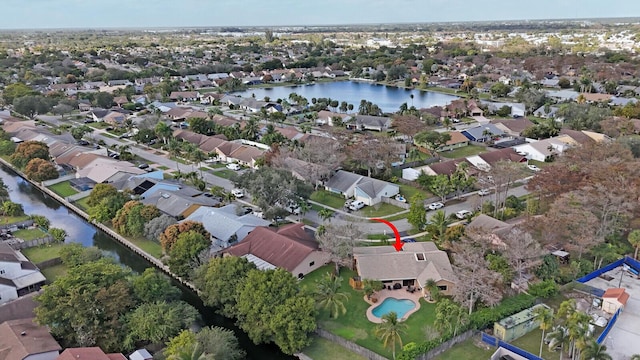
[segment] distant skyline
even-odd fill
[[[109,0],[0,0],[1,15],[0,29],[100,28],[196,27],[241,26],[328,25],[390,23],[413,23],[469,21],[519,20],[632,17],[640,15],[640,0],[537,0],[533,1],[507,0],[325,0],[315,3],[309,0]]]

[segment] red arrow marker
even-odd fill
[[[390,222],[386,220],[378,218],[372,218],[371,220],[377,221],[385,224],[391,228],[392,229],[395,236],[395,242],[393,246],[398,252],[401,251],[404,244],[400,239],[400,235],[396,227]]]

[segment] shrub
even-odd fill
[[[471,314],[470,319],[470,327],[481,330],[506,317],[533,306],[535,302],[535,297],[524,293],[512,297],[506,298],[498,305],[492,308],[483,308]]]
[[[558,285],[556,284],[554,280],[546,280],[530,285],[528,293],[535,297],[545,298],[549,298],[556,295],[559,289]]]

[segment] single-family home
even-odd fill
[[[544,118],[555,118],[556,114],[560,107],[554,106],[543,105],[534,111],[533,114],[534,116]]]
[[[25,295],[39,290],[45,284],[46,278],[41,274],[40,270],[19,251],[15,250],[6,243],[0,243],[0,305]]]
[[[351,115],[343,113],[338,113],[324,110],[318,111],[318,117],[316,120],[316,125],[325,125],[334,126],[334,119],[339,118],[343,124],[348,123],[352,119]]]
[[[463,147],[468,145],[470,140],[464,135],[458,131],[449,131],[450,138],[447,142],[438,149],[438,151],[449,151],[458,148]]]
[[[515,137],[519,137],[522,132],[526,129],[534,125],[531,121],[526,118],[517,118],[513,119],[501,119],[493,120],[490,122],[500,129],[506,134]]]
[[[106,123],[115,127],[123,127],[125,124],[126,118],[125,114],[123,114],[119,112],[114,111],[110,111],[109,113],[102,118],[102,121]]]
[[[470,128],[460,132],[470,141],[479,142],[485,142],[489,141],[494,138],[503,136],[506,133],[495,125],[490,123],[482,125]]]
[[[602,297],[602,310],[610,314],[614,314],[620,309],[624,309],[628,300],[630,296],[624,288],[608,288],[604,293]]]
[[[307,274],[327,264],[330,260],[329,255],[319,249],[318,242],[314,239],[312,234],[305,230],[304,223],[294,223],[277,228],[265,227],[257,227],[241,242],[225,250],[224,254],[242,257],[253,263],[261,270],[281,268],[286,270],[301,279]]]
[[[491,241],[491,244],[498,247],[504,246],[502,239],[514,226],[514,225],[502,221],[485,214],[480,214],[473,219],[467,226],[466,228],[470,230],[476,230],[488,236]]]
[[[202,192],[190,187],[182,187],[175,190],[161,190],[159,189],[140,199],[141,203],[148,205],[153,205],[158,208],[161,212],[178,220],[184,219],[188,217],[201,207],[214,207],[219,205],[220,201],[212,197],[205,196]]]
[[[36,324],[33,317],[7,321],[0,324],[0,358],[4,360],[54,360],[58,357],[61,347],[49,332],[47,327]]]
[[[406,168],[402,170],[402,178],[411,181],[415,181],[420,175],[422,173],[429,176],[445,175],[449,176],[453,174],[461,163],[468,163],[470,170],[472,164],[464,158],[459,159],[454,159],[435,163],[415,168]]]
[[[398,185],[380,180],[342,170],[338,170],[326,183],[324,188],[329,191],[343,195],[346,198],[354,198],[363,202],[367,205],[374,205],[380,203],[383,197],[390,198],[398,194],[400,190]]]
[[[496,163],[501,161],[522,162],[526,162],[527,158],[524,156],[517,153],[511,148],[506,148],[498,150],[491,151],[467,157],[466,160],[468,161],[478,169],[482,171],[487,171]]]
[[[427,283],[431,280],[435,281],[442,295],[452,295],[457,281],[447,254],[443,251],[438,249],[433,242],[404,243],[403,251],[398,251],[392,246],[356,247],[353,250],[354,264],[360,279],[369,279],[382,281],[386,285],[392,285],[410,286],[421,289],[424,296],[428,296]]]
[[[169,99],[173,101],[183,101],[185,102],[196,101],[198,100],[200,95],[199,92],[195,91],[174,91],[169,95]]]
[[[262,226],[269,226],[270,222],[260,218],[251,214],[239,215],[238,210],[235,204],[230,204],[220,208],[204,207],[200,207],[185,219],[202,223],[206,230],[211,234],[212,239],[212,251],[216,251],[224,249],[237,242],[244,240],[247,235],[257,227]]]
[[[255,168],[257,160],[263,157],[266,150],[253,146],[243,144],[239,142],[226,141],[214,149],[221,162],[231,163],[236,162],[249,167]]]
[[[390,117],[386,117],[366,115],[356,115],[355,120],[353,124],[356,130],[373,130],[382,132],[383,131],[387,131],[390,127],[392,123],[392,119]]]
[[[90,179],[96,183],[102,183],[106,182],[116,174],[137,175],[145,173],[146,171],[127,161],[120,161],[99,156],[91,161],[85,166],[76,172],[76,178],[83,178],[85,177]]]
[[[536,313],[536,309],[541,308],[550,309],[546,304],[537,304],[530,308],[524,310],[494,323],[494,336],[502,341],[509,342],[521,337],[534,330],[539,329],[540,323],[540,319]]]
[[[526,107],[524,103],[501,102],[481,101],[482,104],[487,107],[488,111],[491,113],[495,113],[503,107],[506,106],[511,108],[510,116],[515,117],[524,117],[526,114]]]
[[[588,103],[597,103],[601,102],[603,103],[607,103],[612,99],[613,95],[609,94],[595,93],[580,93],[576,99],[577,100],[581,98]]]
[[[566,151],[568,149],[578,144],[577,142],[567,135],[561,135],[551,138],[538,141],[532,141],[525,144],[514,146],[513,148],[517,153],[521,154],[530,160],[543,161],[550,161],[554,156],[559,155]]]
[[[81,348],[68,348],[63,351],[55,360],[81,360],[85,359],[90,360],[127,360],[125,356],[121,353],[112,353],[108,354],[104,352],[101,348],[97,347],[83,347]]]
[[[122,107],[125,104],[129,103],[129,101],[126,96],[118,96],[113,98],[113,103],[115,103],[118,107]]]

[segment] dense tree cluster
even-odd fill
[[[91,218],[92,219],[101,222],[111,221],[128,200],[128,196],[109,184],[96,184],[89,196],[87,203],[89,207],[87,211]]]
[[[54,179],[59,177],[59,173],[53,164],[49,161],[39,158],[34,158],[29,161],[24,168],[24,172],[27,177],[32,180],[38,182]]]
[[[11,155],[10,160],[13,165],[21,169],[25,167],[29,161],[36,158],[42,159],[48,161],[50,157],[49,152],[48,146],[44,143],[36,141],[27,141],[21,143],[16,147],[15,152]]]
[[[112,225],[120,234],[128,236],[142,236],[145,229],[145,225],[155,218],[161,215],[160,211],[153,205],[144,205],[138,201],[128,201],[122,208],[118,210],[115,216],[112,220]]]

